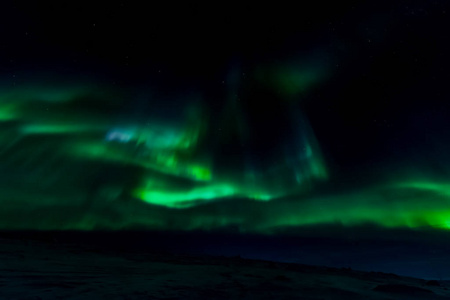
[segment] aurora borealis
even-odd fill
[[[95,12],[81,12],[86,18],[71,18],[61,6],[62,13],[42,18],[35,14],[33,5],[15,7],[13,15],[24,22],[3,39],[16,42],[0,48],[3,64],[0,77],[0,229],[68,230],[123,229],[236,231],[242,233],[272,234],[314,226],[342,227],[376,226],[386,230],[402,229],[446,231],[450,229],[449,120],[445,69],[449,67],[447,38],[437,30],[445,24],[445,4],[409,5],[387,4],[375,9],[361,4],[336,6],[324,15],[301,12],[281,22],[255,15],[255,25],[244,26],[248,13],[238,14],[233,22],[208,16],[188,18],[182,14],[173,16],[186,23],[186,28],[158,27],[163,17],[147,18],[131,8],[123,12],[125,24],[116,19],[122,8],[111,4],[110,11],[92,7]],[[205,24],[216,28],[216,35],[209,36]],[[51,22],[57,23],[66,31],[61,35]],[[81,10],[81,4],[73,4],[72,10]]]
[[[2,194],[8,197],[4,202],[1,226],[5,228],[74,229],[88,230],[98,228],[125,229],[131,226],[162,230],[212,230],[235,226],[242,232],[270,233],[285,228],[330,224],[349,226],[372,224],[387,228],[417,228],[430,227],[438,229],[450,229],[449,186],[443,178],[431,180],[426,176],[400,174],[386,180],[332,192],[324,192],[333,179],[329,174],[317,140],[305,119],[298,120],[301,125],[297,143],[288,143],[292,155],[276,155],[270,164],[256,164],[251,168],[250,159],[242,153],[244,164],[235,164],[231,168],[216,162],[224,158],[209,150],[215,147],[211,141],[206,141],[208,126],[201,118],[180,120],[176,122],[129,119],[123,113],[122,93],[118,93],[113,106],[102,96],[93,97],[91,89],[80,95],[79,90],[66,87],[66,93],[61,93],[58,89],[36,90],[38,97],[35,101],[31,86],[22,94],[14,88],[2,96],[5,118],[2,123],[2,164],[3,176]],[[223,131],[231,131],[232,123],[222,123]],[[245,147],[254,142],[247,132]],[[186,112],[200,110],[193,107],[186,107]],[[244,115],[242,111],[231,111],[235,115]],[[90,102],[83,101],[83,97],[90,97]],[[258,157],[266,153],[249,154]],[[248,131],[260,129],[249,126]],[[221,141],[213,140],[221,146]],[[265,159],[274,157],[268,154]]]

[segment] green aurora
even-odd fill
[[[0,229],[32,229],[49,230],[78,229],[82,230],[142,228],[164,230],[218,230],[230,227],[237,228],[242,232],[272,233],[280,229],[329,224],[352,226],[371,224],[387,228],[428,228],[450,229],[450,185],[444,181],[427,180],[426,176],[414,178],[403,176],[363,187],[358,191],[320,192],[320,187],[335,179],[328,169],[317,140],[305,119],[299,131],[300,139],[291,152],[280,156],[267,168],[237,165],[236,169],[225,171],[216,163],[222,159],[209,150],[208,117],[191,113],[201,111],[196,103],[183,108],[185,119],[178,122],[122,117],[128,102],[125,96],[104,86],[94,88],[46,87],[32,85],[19,88],[4,89],[0,97],[1,132],[0,137],[2,207],[0,218]],[[270,83],[278,85],[287,98],[306,91],[308,87],[317,85],[324,71],[287,71],[283,69]],[[243,116],[239,106],[231,105],[230,114]],[[238,133],[244,142],[248,141],[242,125]]]

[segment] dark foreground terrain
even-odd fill
[[[366,272],[356,271],[346,268],[333,268],[245,259],[238,257],[216,257],[204,255],[190,255],[172,254],[166,251],[151,251],[137,247],[127,247],[119,242],[116,246],[88,243],[71,242],[51,237],[39,238],[20,237],[9,235],[0,237],[0,299],[148,299],[325,299],[450,299],[450,283],[446,281],[425,280],[377,272]]]

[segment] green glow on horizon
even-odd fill
[[[268,218],[268,222],[261,224],[258,230],[273,230],[270,228],[287,227],[340,223],[346,226],[356,226],[371,223],[387,228],[407,227],[412,229],[417,228],[432,227],[444,229],[450,229],[450,201],[447,184],[440,185],[432,182],[408,182],[395,185],[396,187],[371,188],[357,193],[324,197],[312,198],[292,206],[290,211],[282,210],[278,217]],[[414,190],[409,189],[414,186]]]
[[[415,229],[430,228],[450,230],[450,197],[445,193],[441,193],[438,188],[432,190],[419,188],[401,188],[397,186],[439,186],[433,182],[402,182],[398,184],[373,187],[351,193],[335,194],[319,196],[304,196],[297,201],[295,195],[286,200],[276,198],[268,202],[270,196],[256,192],[245,197],[242,189],[235,184],[208,184],[189,188],[177,187],[162,178],[158,180],[150,176],[146,189],[136,189],[134,195],[161,208],[151,208],[155,213],[131,211],[123,211],[123,219],[107,226],[117,229],[124,228],[130,223],[138,222],[147,228],[162,229],[192,230],[197,229],[212,230],[230,226],[237,226],[243,232],[273,233],[280,229],[329,224],[339,224],[349,227],[353,227],[368,224],[375,224],[384,228],[408,228]],[[87,230],[94,228],[96,224],[107,222],[100,216],[91,216],[89,220],[64,223],[66,227]],[[45,218],[35,224],[36,228],[52,229],[61,229],[60,225],[55,228],[50,219]],[[233,199],[237,197],[258,200],[242,203],[242,207],[236,208],[237,203],[228,205],[226,199]],[[31,195],[27,199],[24,193],[24,200],[30,207],[36,207],[35,196]],[[6,226],[9,217],[4,217],[0,222],[0,226]],[[223,199],[220,210],[215,203],[217,198]],[[443,184],[443,190],[447,189],[447,184]],[[8,212],[9,207],[5,205],[4,210]]]

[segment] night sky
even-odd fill
[[[362,236],[375,232],[413,232],[426,231],[445,234],[450,227],[450,93],[448,89],[450,6],[446,1],[351,1],[331,3],[318,1],[295,8],[260,4],[152,4],[148,7],[113,1],[103,5],[79,1],[54,4],[15,1],[1,5],[0,15],[0,230],[111,230],[204,231],[212,233],[292,235],[316,232],[321,235],[356,233]]]

